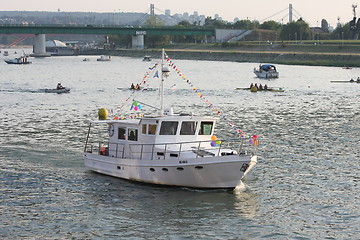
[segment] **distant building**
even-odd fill
[[[45,45],[46,49],[46,53],[50,54],[53,56],[68,56],[77,55],[78,53],[78,48],[74,45],[77,45],[73,42],[72,41],[72,45],[66,45],[65,43],[58,40],[48,40],[50,41],[46,41]]]

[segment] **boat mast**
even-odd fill
[[[164,70],[164,62],[165,52],[163,48],[162,50],[162,54],[161,71],[161,78],[160,95],[160,115],[164,115],[164,73],[165,75]]]

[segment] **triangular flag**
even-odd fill
[[[158,71],[156,71],[155,76],[154,74],[153,78],[157,77],[155,78],[159,78]]]

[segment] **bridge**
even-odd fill
[[[144,35],[182,35],[205,36],[215,36],[215,29],[202,27],[175,27],[163,26],[159,27],[139,26],[108,26],[86,25],[0,25],[0,34],[33,34],[35,35],[33,52],[35,56],[46,56],[45,45],[45,34],[85,34],[108,35],[132,35],[132,48],[141,49],[144,47]]]

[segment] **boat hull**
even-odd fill
[[[164,185],[196,188],[217,189],[222,188],[229,189],[233,189],[240,184],[241,180],[257,163],[257,156],[243,155],[235,155],[216,157],[188,159],[154,160],[143,160],[120,158],[99,155],[85,152],[83,157],[85,166],[89,169],[95,172],[120,178],[140,182]]]
[[[277,78],[279,77],[279,73],[277,72],[268,72],[258,71],[254,71],[255,75],[259,78]]]
[[[274,92],[284,92],[285,90],[280,88],[276,89],[270,88],[266,89],[256,89],[256,91],[252,91],[252,92],[263,91],[267,92],[265,91]],[[249,88],[235,88],[235,90],[250,90],[251,92],[251,89]]]
[[[65,88],[63,89],[45,89],[45,93],[60,93],[58,94],[63,93],[68,93],[70,92],[70,88]]]
[[[28,61],[26,62],[19,62],[11,60],[3,60],[8,64],[12,64],[19,65],[30,64],[33,63]]]

